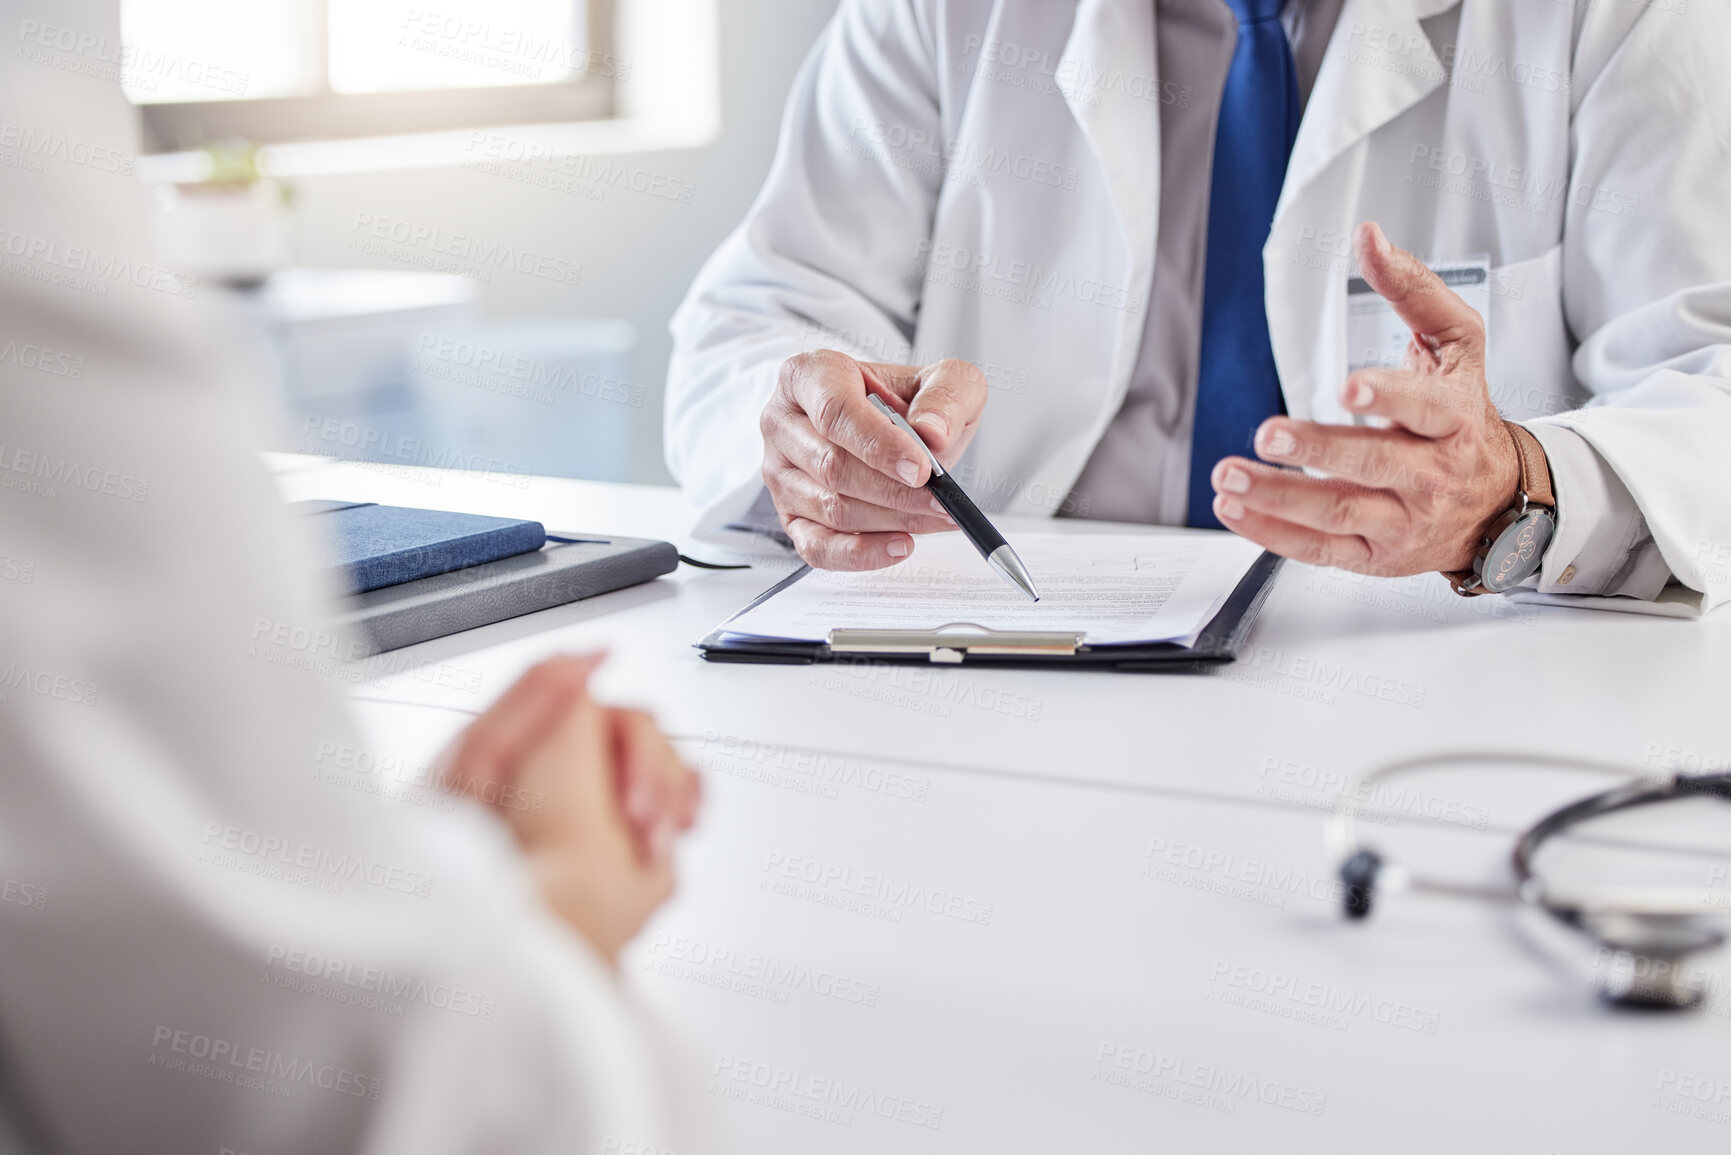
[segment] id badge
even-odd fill
[[[1367,368],[1399,368],[1412,334],[1387,301],[1378,295],[1363,278],[1355,276],[1348,281],[1347,335],[1349,372]],[[1459,261],[1436,263],[1430,265],[1448,287],[1479,313],[1488,333],[1490,308],[1489,254],[1475,254]]]

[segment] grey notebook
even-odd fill
[[[384,652],[645,582],[676,569],[679,554],[671,543],[623,537],[582,537],[573,534],[550,536],[540,550],[345,597],[337,617],[371,654]]]

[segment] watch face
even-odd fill
[[[1555,522],[1549,510],[1534,508],[1512,521],[1494,540],[1484,557],[1480,574],[1484,587],[1491,592],[1503,592],[1514,587],[1538,571],[1555,531]]]

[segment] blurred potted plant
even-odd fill
[[[195,156],[195,180],[160,185],[159,250],[165,262],[188,272],[238,287],[253,286],[292,262],[295,236],[292,188],[266,175],[260,166],[259,149],[248,141],[230,141],[204,145]]]

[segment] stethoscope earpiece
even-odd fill
[[[1342,884],[1342,900],[1344,912],[1349,919],[1362,920],[1370,914],[1373,907],[1376,883],[1383,864],[1383,858],[1373,850],[1365,848],[1356,851],[1341,864],[1339,873]]]

